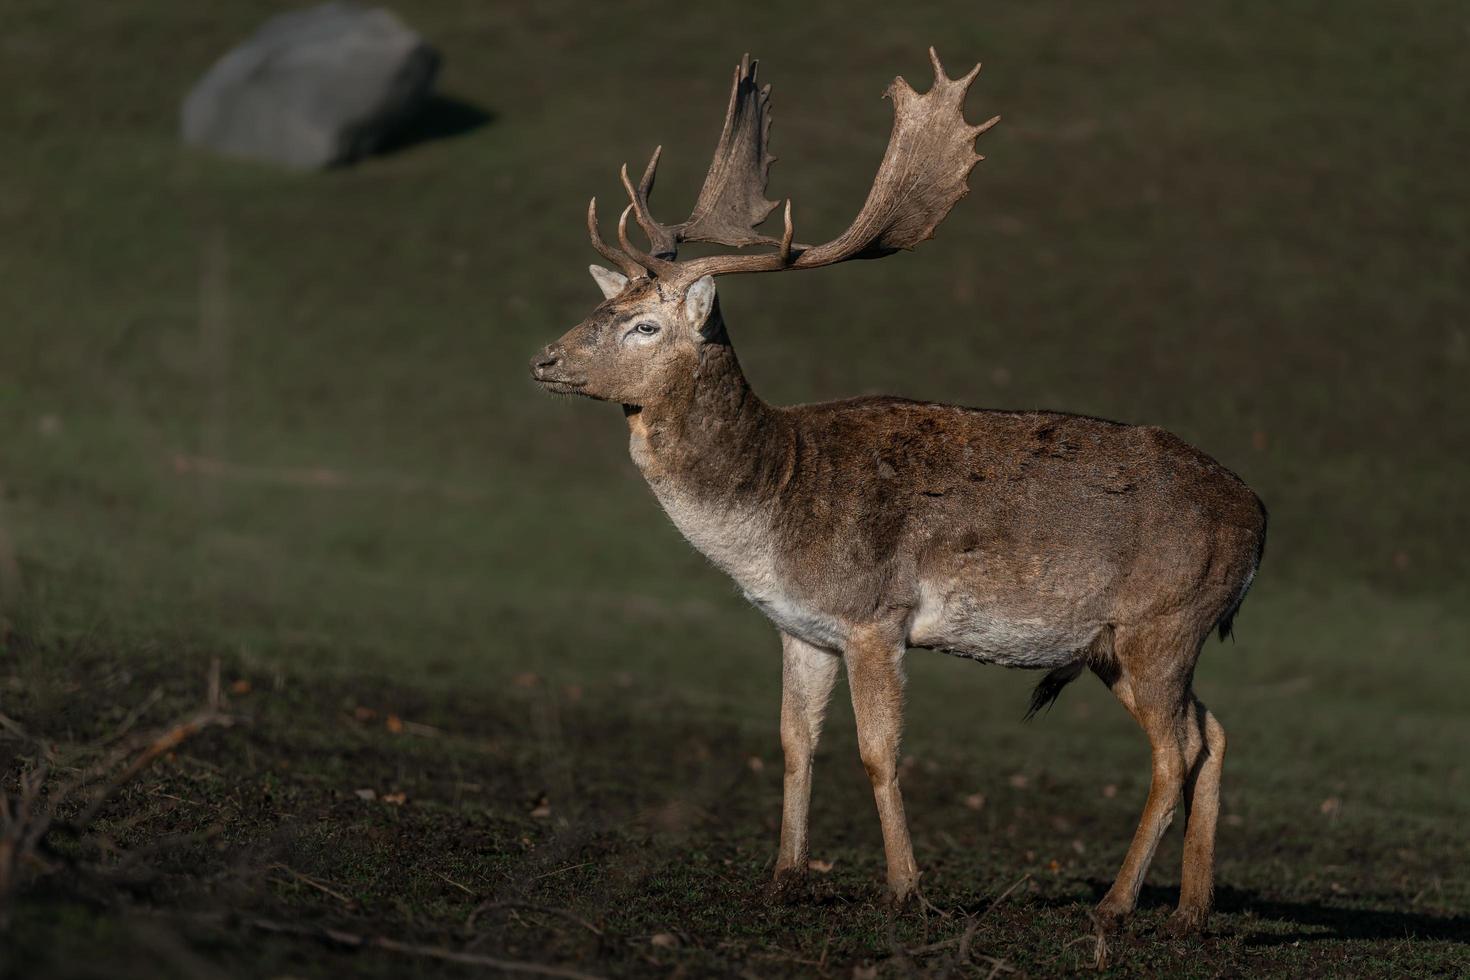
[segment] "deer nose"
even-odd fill
[[[548,346],[533,358],[531,364],[531,372],[534,377],[539,379],[562,363],[562,352],[554,347]]]

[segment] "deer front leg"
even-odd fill
[[[903,683],[902,659],[906,651],[904,643],[879,632],[856,632],[844,651],[856,720],[860,754],[871,781],[882,828],[887,864],[887,881],[891,899],[900,904],[915,892],[918,880],[898,779],[898,753],[902,727]]]
[[[808,825],[812,761],[827,704],[841,664],[841,656],[782,633],[783,659],[783,692],[781,714],[781,738],[784,755],[783,807],[780,843],[775,871],[775,883],[778,888],[802,877],[807,869],[808,853]]]

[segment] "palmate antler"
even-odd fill
[[[967,175],[983,157],[973,151],[974,140],[999,122],[998,115],[975,127],[966,123],[961,109],[968,89],[980,70],[979,64],[960,80],[948,78],[933,48],[929,50],[936,82],[921,96],[900,75],[884,93],[894,102],[895,120],[888,146],[864,206],[845,233],[824,245],[812,247],[795,245],[789,198],[785,203],[783,235],[779,240],[755,231],[778,205],[764,197],[771,157],[768,149],[770,87],[757,87],[756,64],[745,58],[737,68],[725,124],[707,177],[690,217],[680,225],[664,226],[652,218],[648,205],[662,148],[656,150],[636,187],[623,166],[622,179],[631,201],[620,217],[617,249],[605,244],[598,231],[595,197],[589,207],[588,225],[593,247],[628,274],[688,282],[706,275],[816,268],[853,259],[877,258],[926,241],[957,202],[968,193]],[[716,255],[678,262],[678,245],[688,240],[738,247],[762,244],[778,246],[775,252]],[[648,238],[653,252],[643,252],[628,240],[627,221],[631,213]]]

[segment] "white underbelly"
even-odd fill
[[[1065,617],[1044,617],[1019,614],[966,593],[942,593],[927,587],[920,587],[921,600],[911,622],[908,639],[909,646],[932,648],[986,662],[1012,667],[1051,669],[1073,661],[1092,642],[1096,631],[1089,626],[1071,622]]]

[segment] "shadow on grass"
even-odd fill
[[[431,95],[420,111],[391,137],[378,147],[374,154],[378,156],[391,155],[422,144],[456,137],[493,123],[497,117],[495,113],[453,96],[435,93]]]
[[[1270,947],[1311,941],[1416,939],[1470,944],[1470,916],[1442,916],[1391,909],[1351,909],[1314,902],[1292,902],[1268,898],[1252,891],[1224,887],[1216,889],[1216,912],[1236,915],[1249,914],[1259,919],[1301,927],[1288,932],[1241,931],[1241,940],[1248,946]],[[1178,899],[1178,889],[1145,885],[1140,894],[1139,907],[1172,908]],[[1108,883],[1090,882],[1098,899],[1107,891]]]
[[[1217,907],[1221,912],[1239,913],[1249,911],[1259,918],[1294,924],[1303,928],[1285,933],[1252,933],[1241,936],[1246,945],[1266,947],[1325,940],[1403,940],[1410,939],[1454,942],[1470,945],[1470,917],[1460,916],[1443,917],[1428,914],[1387,909],[1349,909],[1311,902],[1289,902],[1263,898],[1249,892],[1224,889],[1217,893]]]

